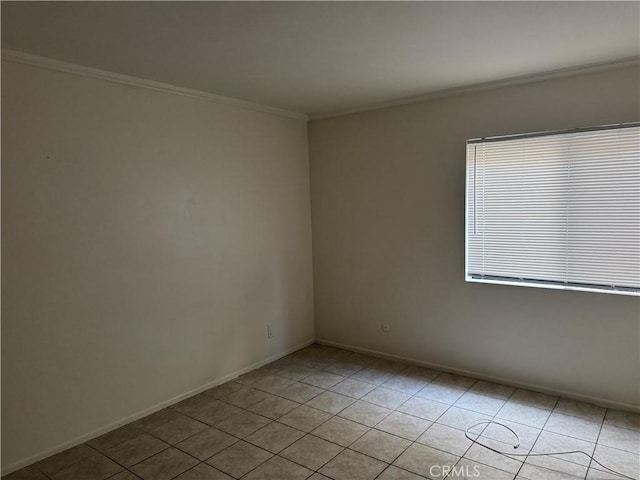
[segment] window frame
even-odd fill
[[[468,199],[469,185],[469,177],[467,153],[470,144],[548,136],[559,134],[565,134],[586,132],[602,130],[612,130],[620,128],[639,127],[640,121],[613,124],[536,132],[482,137],[467,139],[465,146],[465,162],[464,217],[465,241],[464,245],[465,253],[465,283],[476,283],[526,287],[559,290],[588,292],[640,297],[640,289],[607,287],[603,285],[579,284],[562,284],[555,281],[550,281],[529,279],[517,280],[506,277],[501,277],[496,275],[479,278],[468,273],[469,267],[469,203]]]

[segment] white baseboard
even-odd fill
[[[110,432],[122,426],[149,415],[197,394],[236,378],[241,375],[261,367],[314,343],[315,339],[311,339],[286,350],[266,358],[249,366],[214,380],[182,394],[143,410],[110,424],[37,454],[1,468],[1,475],[3,476],[30,465],[75,446],[79,445],[99,436]]]
[[[568,398],[593,404],[608,408],[613,408],[627,411],[635,413],[640,413],[640,406],[599,398],[568,391],[545,387],[540,385],[522,382],[506,378],[488,375],[479,372],[451,367],[440,364],[418,360],[413,358],[396,355],[365,348],[340,343],[316,338],[316,342],[320,344],[375,356],[404,363],[422,366],[450,373],[458,374],[513,387],[536,391],[541,393]]]

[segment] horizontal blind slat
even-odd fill
[[[467,275],[527,278],[569,284],[600,284],[608,290],[615,284],[640,290],[640,125],[631,127],[559,133],[548,135],[469,143],[467,149]]]

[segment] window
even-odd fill
[[[468,140],[467,146],[466,233],[466,281],[510,284],[640,295],[640,122],[571,130]]]

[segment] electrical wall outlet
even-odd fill
[[[273,331],[272,326],[273,325],[269,324],[267,326],[267,334],[268,338],[272,338],[273,336]]]
[[[390,332],[391,328],[391,325],[388,323],[382,323],[381,327],[382,331],[386,333]]]

